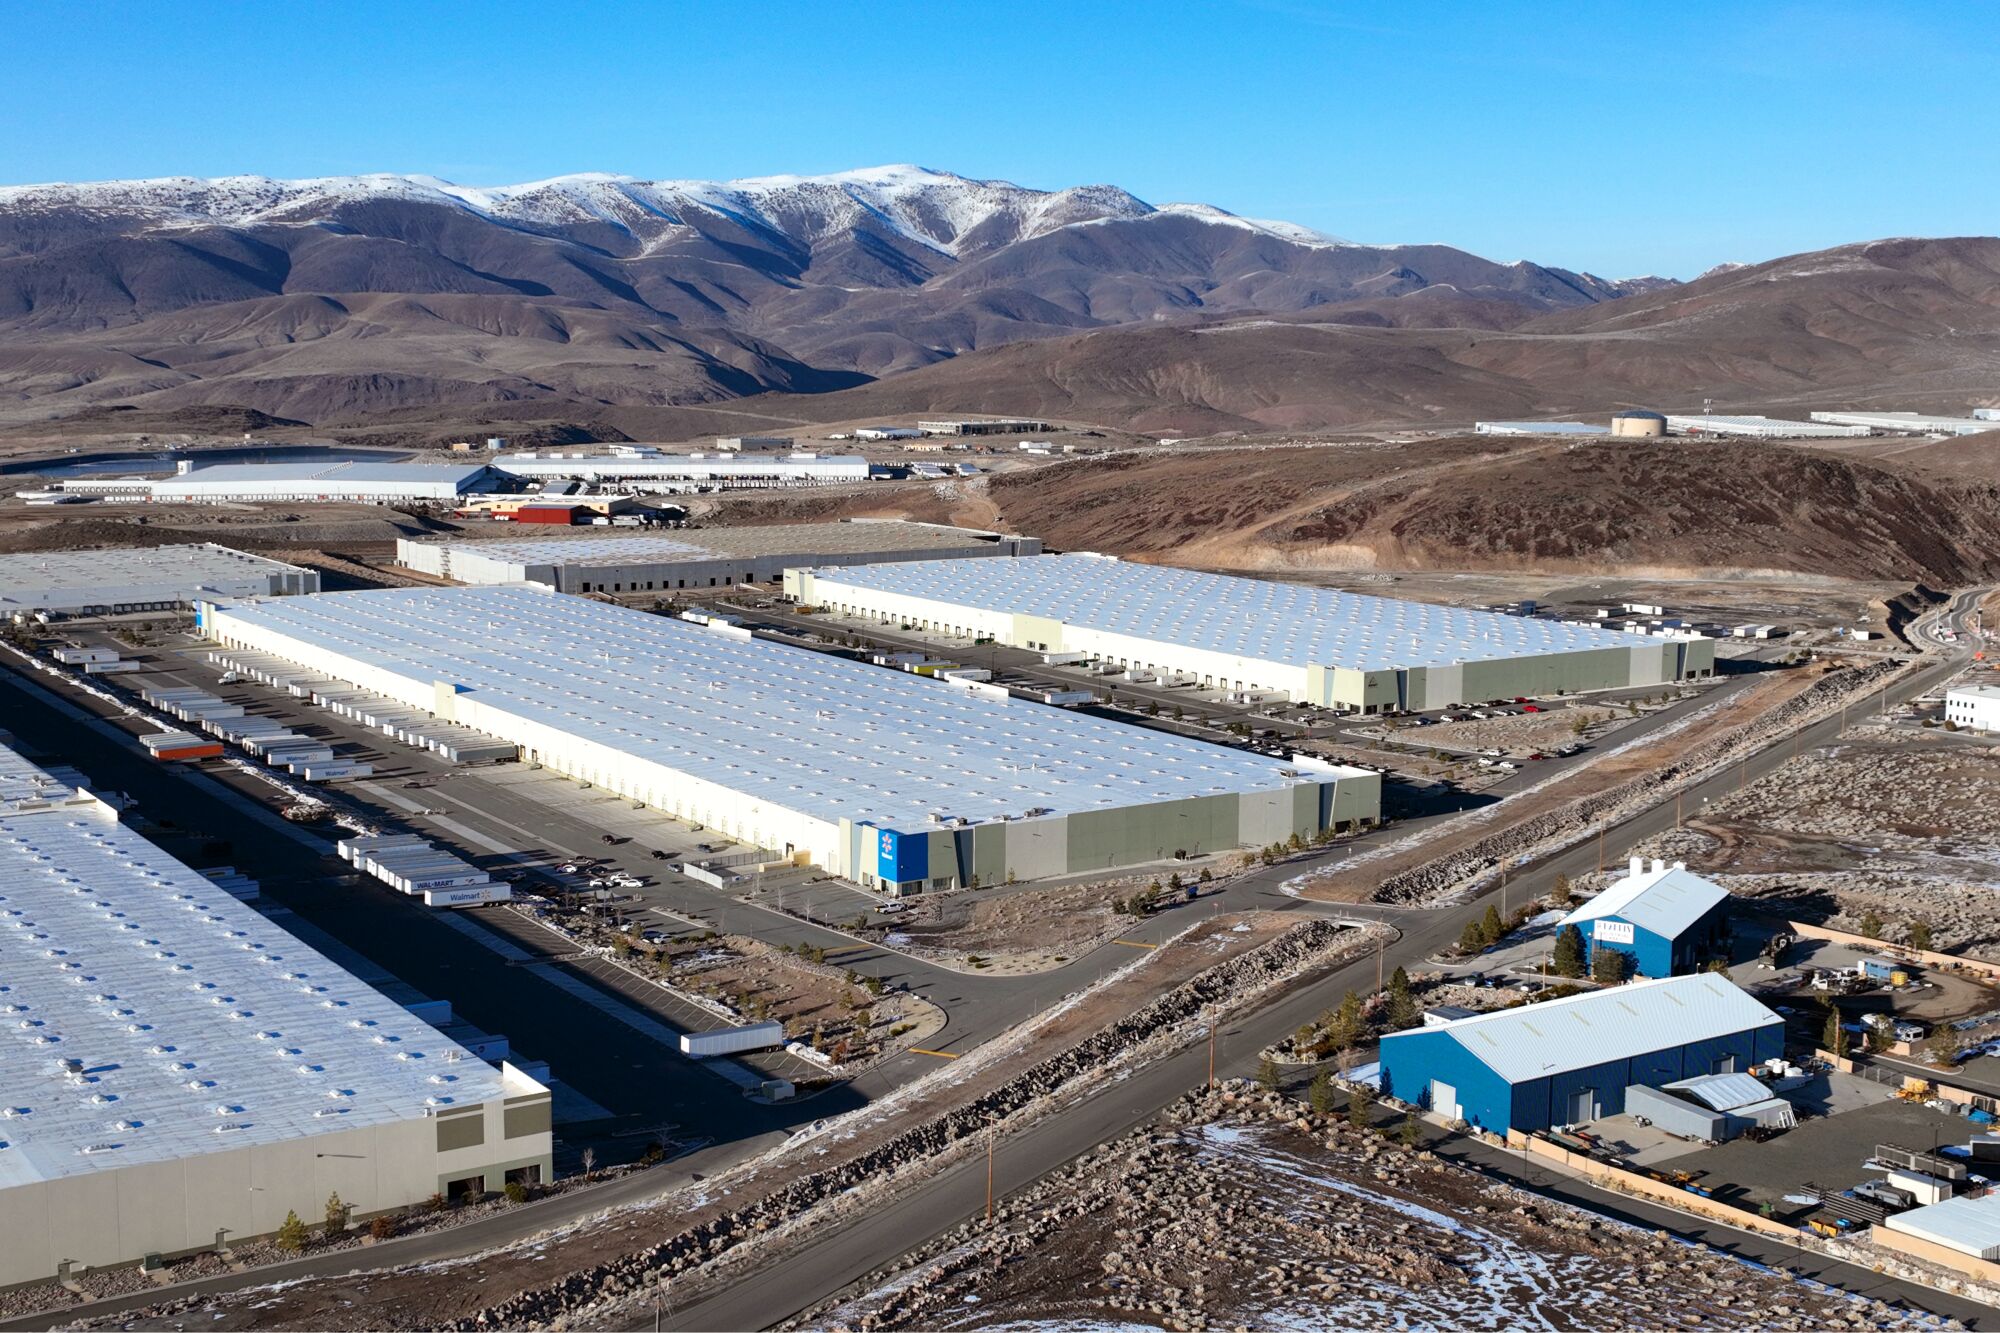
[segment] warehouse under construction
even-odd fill
[[[519,746],[522,758],[769,852],[770,859],[815,865],[893,894],[989,885],[1256,847],[1374,823],[1380,816],[1380,774],[1299,756],[1284,761],[1015,699],[994,687],[892,671],[763,640],[721,620],[703,626],[528,586],[386,590],[202,607],[200,627],[224,648],[267,653]]]
[[[571,593],[674,592],[780,579],[787,568],[803,566],[845,566],[904,560],[924,560],[1039,554],[1039,540],[994,532],[896,520],[853,520],[831,523],[700,528],[659,535],[641,533],[513,540],[398,540],[396,561],[410,569],[469,585],[533,582]]]
[[[1661,684],[1713,675],[1714,643],[1700,636],[1676,631],[1657,636],[1130,562],[1081,552],[1001,562],[915,562],[842,570],[797,570],[786,574],[786,593],[800,603],[941,635],[979,639],[1154,674],[1165,682],[1233,692],[1275,693],[1296,702],[1362,713],[1433,709],[1497,699]]]

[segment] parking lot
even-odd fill
[[[1933,1110],[1921,1103],[1900,1100],[1883,1088],[1880,1096],[1863,1105],[1802,1119],[1797,1126],[1761,1143],[1742,1139],[1650,1162],[1656,1169],[1687,1171],[1717,1198],[1754,1212],[1768,1204],[1779,1221],[1799,1222],[1815,1211],[1808,1184],[1835,1192],[1884,1175],[1864,1166],[1879,1145],[1896,1145],[1921,1151],[1963,1142],[1980,1128],[1961,1117]]]

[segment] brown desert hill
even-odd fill
[[[991,478],[986,495],[1008,527],[1039,534],[1055,548],[1100,550],[1170,563],[1252,570],[1483,568],[1559,573],[1619,570],[1676,573],[1771,571],[1958,585],[2000,575],[2000,485],[1951,482],[1936,472],[1872,463],[1789,446],[1742,442],[1566,443],[1463,437],[1421,443],[1207,448],[1123,453]]]
[[[488,190],[405,176],[176,179],[0,188],[0,398],[43,416],[90,404],[240,405],[328,424],[382,411],[545,401],[558,416],[570,405],[698,405],[754,394],[812,395],[1009,343],[1120,325],[1368,302],[1390,324],[1398,301],[1421,297],[1423,323],[1450,322],[1458,304],[1481,326],[1653,289],[1653,279],[1625,285],[1533,263],[1498,264],[1445,246],[1364,246],[1199,205],[1154,206],[1109,185],[1043,191],[911,167],[885,167],[820,177],[651,182],[593,174]]]
[[[1733,269],[1687,284],[1581,308],[1509,321],[1487,300],[1426,327],[1414,303],[1368,328],[1365,303],[1164,328],[1121,328],[982,351],[832,396],[819,408],[840,419],[928,410],[1030,412],[1159,430],[1198,432],[1371,428],[1604,413],[1631,405],[1695,411],[1706,396],[1723,408],[1788,413],[1872,406],[1955,412],[2000,400],[2000,239],[1974,237],[1859,244]]]

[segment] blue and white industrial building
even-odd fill
[[[1783,1019],[1720,974],[1703,973],[1624,985],[1392,1034],[1380,1041],[1381,1086],[1387,1094],[1418,1105],[1444,1119],[1493,1133],[1532,1132],[1591,1121],[1624,1111],[1626,1090],[1633,1085],[1659,1086],[1703,1075],[1744,1072],[1783,1054]]]
[[[1698,968],[1717,955],[1727,940],[1728,891],[1710,881],[1686,870],[1684,864],[1653,860],[1649,869],[1642,858],[1633,857],[1627,875],[1563,917],[1560,926],[1577,926],[1583,937],[1589,961],[1594,965],[1599,950],[1614,950],[1629,955],[1635,975],[1651,978],[1666,977]]]
[[[936,680],[762,640],[720,618],[705,627],[527,585],[339,593],[201,607],[198,627],[226,647],[271,654],[447,721],[518,744],[522,758],[771,852],[898,894],[1066,875],[1278,842],[1377,821],[1381,774],[1301,756],[1281,760],[1024,701],[983,683]]]
[[[1167,683],[1231,692],[1268,692],[1301,703],[1359,713],[1431,709],[1523,696],[1664,684],[1713,675],[1714,642],[1693,633],[1639,636],[1582,625],[1131,562],[1089,552],[1002,561],[921,561],[860,568],[787,570],[785,592],[800,603],[946,637],[981,639],[1151,675]]]

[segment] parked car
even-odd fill
[[[1534,704],[1526,704],[1521,711],[1526,714],[1535,714],[1544,710],[1538,705]]]

